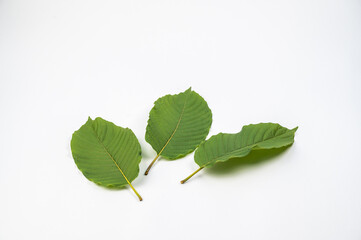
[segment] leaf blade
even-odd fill
[[[270,123],[262,123],[258,124],[251,124],[243,127],[239,133],[233,134],[227,134],[221,133],[211,137],[210,139],[200,145],[195,154],[195,162],[201,167],[215,164],[217,162],[223,162],[233,158],[237,158],[246,156],[254,149],[267,149],[278,148],[292,144],[294,141],[294,134],[298,128],[290,129],[285,128],[278,124]],[[228,149],[224,151],[224,145],[233,145]],[[212,149],[217,148],[217,151],[212,151]]]
[[[73,133],[71,144],[72,155],[77,166],[86,178],[100,185],[107,187],[121,187],[128,184],[135,192],[138,195],[131,183],[139,174],[139,165],[141,158],[141,150],[140,145],[135,135],[130,129],[117,126],[101,118],[92,119],[88,117],[88,121],[78,130]]]
[[[239,133],[233,134],[220,133],[211,137],[206,141],[202,143],[196,151],[194,157],[194,161],[198,164],[200,168],[180,182],[183,184],[194,175],[205,167],[213,165],[218,162],[224,162],[233,158],[241,158],[247,156],[252,150],[261,149],[281,148],[293,144],[295,132],[297,131],[298,127],[291,130],[274,123],[260,123],[258,124],[251,124],[243,127]]]
[[[153,107],[150,112],[146,132],[145,139],[153,148],[157,152],[157,156],[150,165],[152,165],[159,155],[170,160],[178,159],[192,152],[207,136],[212,122],[212,114],[205,100],[200,95],[189,88],[184,92],[174,95],[167,95],[160,98],[155,102]]]

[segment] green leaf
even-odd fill
[[[211,166],[218,162],[224,162],[230,159],[244,157],[249,154],[253,150],[278,148],[290,145],[294,142],[294,135],[298,127],[291,130],[274,123],[261,123],[244,126],[240,132],[235,134],[228,134],[220,133],[211,137],[211,138],[201,144],[195,153],[194,158],[195,162],[201,167],[198,170],[185,179],[180,182],[184,183],[191,177],[206,166]]]
[[[123,128],[115,125],[99,117],[93,120],[89,117],[87,122],[78,130],[73,133],[71,144],[71,148],[73,157],[77,166],[87,179],[105,187],[121,187],[128,184],[133,190],[139,198],[139,200],[143,200],[131,184],[131,182],[138,176],[139,170],[139,164],[141,160],[141,147],[134,133],[128,128]]]
[[[154,104],[154,106],[150,112],[145,138],[157,153],[157,155],[152,162],[145,173],[146,176],[150,169],[159,156],[171,160],[180,158],[194,151],[201,142],[204,141],[209,132],[212,121],[212,114],[205,100],[198,94],[190,89],[176,95],[167,95],[158,99]]]

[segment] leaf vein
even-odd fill
[[[100,139],[92,125],[91,129],[92,129],[99,142],[103,148],[104,150],[114,163],[124,178],[131,187],[132,187],[132,186],[129,181],[120,167],[114,159],[112,155],[110,154],[108,150]]]
[[[165,148],[169,143],[175,134],[178,129],[179,126],[183,116],[185,108],[188,98],[189,94],[190,96],[189,92],[186,96],[186,98],[183,106],[182,111],[180,115],[179,119],[175,128],[173,132],[163,147],[160,151],[157,156],[160,156],[163,151]]]

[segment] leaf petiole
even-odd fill
[[[181,184],[183,184],[193,176],[205,167],[201,167],[198,169],[193,173],[186,178],[181,181]]]
[[[140,202],[141,201],[143,200],[139,193],[138,193],[132,185],[131,183],[125,175],[124,173],[119,166],[112,156],[107,152],[111,158],[114,162],[117,167],[124,178],[128,184],[132,189],[137,196],[138,196]]]
[[[144,175],[148,175],[149,172],[153,165],[159,157],[160,155],[160,153],[158,154],[157,155],[153,160],[146,170],[144,174]]]
[[[131,184],[132,183],[128,182],[129,185],[137,196],[138,196],[140,202],[141,201],[143,200],[141,196],[140,195]]]

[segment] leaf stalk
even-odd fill
[[[161,152],[158,154],[157,155],[153,160],[146,170],[144,174],[144,175],[148,175],[149,172],[152,167],[156,161],[159,157]]]
[[[139,199],[139,201],[142,201],[143,200],[141,196],[140,195],[130,183],[129,181],[128,183],[129,185],[132,189]]]
[[[193,176],[205,167],[201,167],[198,169],[193,173],[186,178],[181,181],[181,184],[183,184],[187,181]]]
[[[125,175],[118,165],[114,160],[112,157],[113,161],[117,164],[116,165],[124,178],[128,184],[137,196],[139,199],[139,201],[142,201],[143,200],[139,193],[138,193],[132,185],[131,183]]]

